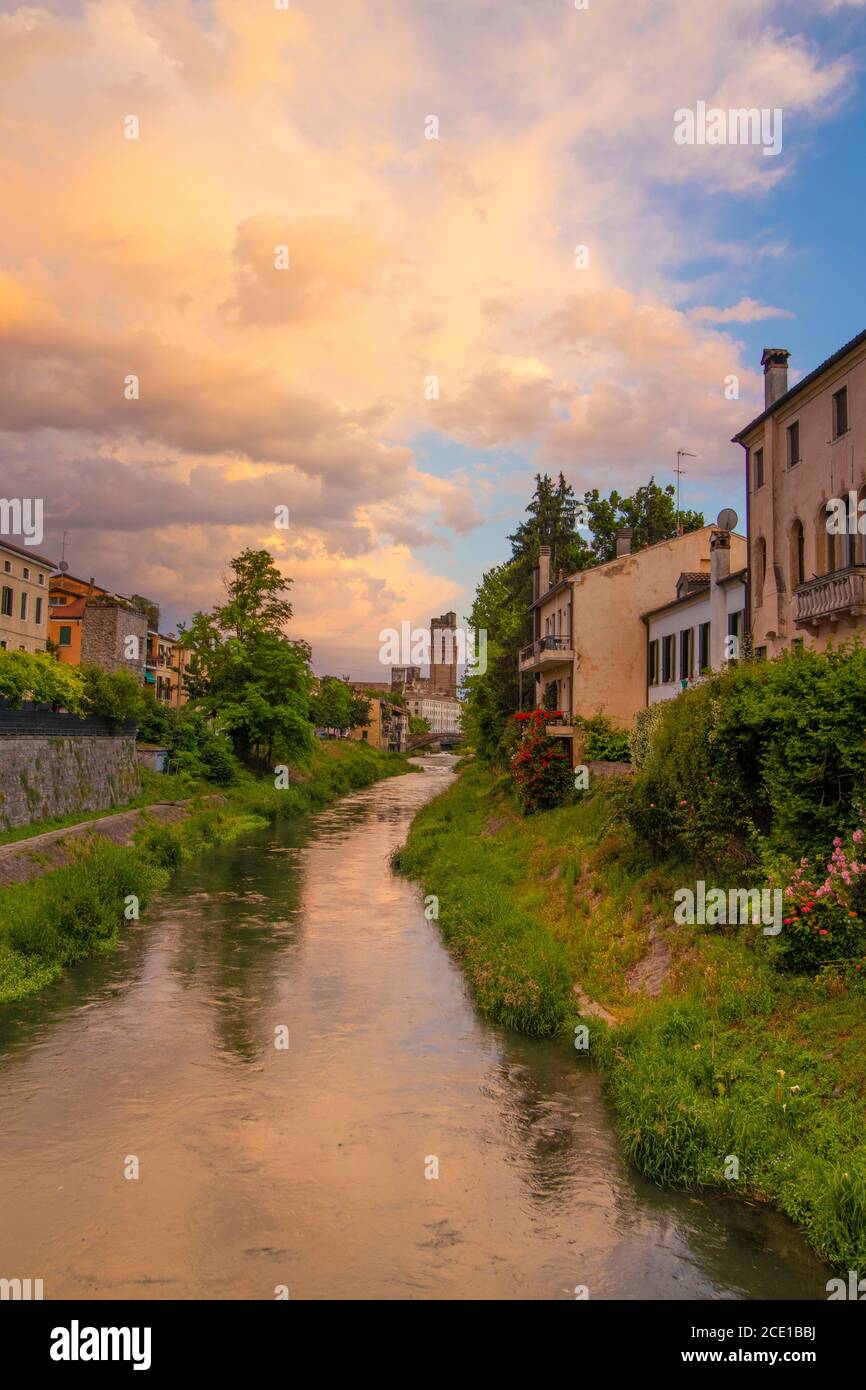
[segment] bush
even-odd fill
[[[833,962],[862,961],[866,951],[866,866],[863,830],[858,828],[845,840],[835,837],[832,854],[824,869],[803,856],[784,891],[784,909],[781,959],[789,969],[812,972]]]
[[[56,705],[73,714],[81,713],[84,695],[84,681],[78,668],[63,664],[48,654],[34,654],[18,651],[13,652],[0,649],[0,696],[14,708],[20,708],[24,699]]]
[[[824,653],[794,650],[774,661],[737,664],[661,705],[625,810],[636,832],[658,852],[668,851],[708,864],[731,865],[757,861],[762,838],[772,850],[799,844],[807,856],[821,855],[833,837],[858,824],[858,803],[866,777],[866,648],[855,642]]]
[[[518,796],[524,815],[561,805],[573,787],[571,763],[561,742],[550,737],[546,732],[544,712],[539,710],[528,716],[526,733],[511,761],[511,767],[517,787]]]
[[[629,735],[625,732],[614,729],[609,719],[601,713],[590,719],[578,721],[584,729],[586,736],[584,747],[584,755],[591,760],[629,763],[631,757]]]
[[[639,710],[635,716],[631,733],[629,737],[630,760],[637,770],[642,768],[647,760],[653,735],[659,724],[663,708],[662,704],[655,704]]]
[[[123,669],[109,672],[96,665],[86,665],[79,668],[84,683],[82,711],[85,715],[105,718],[118,730],[128,721],[138,721],[148,709],[148,697],[138,679],[129,671]]]

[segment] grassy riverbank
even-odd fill
[[[496,1022],[535,1034],[569,1034],[582,1017],[590,1031],[590,1056],[603,1067],[624,1149],[640,1170],[662,1184],[729,1187],[776,1205],[798,1223],[821,1255],[856,1270],[866,1260],[866,987],[855,974],[826,971],[816,979],[777,972],[767,937],[745,928],[671,927],[674,889],[702,875],[692,866],[649,862],[615,821],[610,796],[603,788],[579,804],[523,819],[504,779],[470,761],[452,787],[419,813],[396,863],[439,899],[439,926],[466,973],[481,1009]],[[586,996],[604,1007],[616,1022],[611,1028],[586,1012]],[[654,980],[658,998],[639,987]]]
[[[412,769],[400,755],[381,753],[361,743],[342,741],[318,745],[308,766],[292,771],[290,785],[278,791],[271,780],[245,774],[233,788],[215,788],[203,783],[178,820],[163,823],[145,813],[131,845],[117,845],[96,834],[82,836],[70,844],[71,862],[27,884],[15,884],[0,890],[0,1003],[19,999],[44,987],[66,967],[95,952],[110,950],[116,943],[128,914],[142,910],[153,893],[168,882],[173,871],[184,861],[251,828],[314,811],[348,792]],[[171,798],[171,786],[164,781],[163,799]]]

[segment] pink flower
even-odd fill
[[[860,843],[863,839],[863,830],[859,828],[853,832],[852,840],[856,843]]]

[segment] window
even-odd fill
[[[787,428],[787,464],[790,469],[800,462],[800,445],[799,422],[797,421]]]
[[[832,401],[833,411],[833,439],[838,438],[848,431],[848,408],[847,387],[843,387],[833,395]]]
[[[662,683],[670,683],[674,678],[675,648],[675,636],[672,634],[663,638],[662,653]]]
[[[67,596],[60,594],[56,594],[51,601],[56,606],[61,606],[67,604]]]
[[[2,592],[0,596],[0,613],[4,616],[12,616],[13,610],[13,590],[9,587],[3,585]]]
[[[58,641],[60,646],[71,646],[71,626],[61,626],[59,630],[59,637]]]
[[[755,548],[754,575],[754,589],[756,605],[760,605],[762,599],[766,576],[766,543],[762,537],[757,542]]]
[[[764,485],[764,453],[763,448],[754,451],[753,487],[755,491]]]
[[[693,665],[693,629],[687,629],[680,632],[679,650],[680,656],[679,677],[682,682],[691,678]]]
[[[792,526],[791,537],[791,566],[792,588],[805,583],[805,536],[803,524],[799,520],[795,520]]]
[[[699,628],[699,651],[698,670],[700,674],[706,671],[710,670],[711,661],[710,656],[710,623],[706,622],[701,624]]]
[[[659,643],[657,638],[648,643],[648,686],[655,686],[659,684]]]
[[[11,561],[5,559],[4,564],[4,573],[11,573]]]
[[[38,582],[40,585],[44,585],[44,573],[39,572],[38,577]]]
[[[30,577],[30,571],[28,567],[23,567],[23,578],[28,581]]]
[[[41,625],[43,620],[43,600],[42,596],[37,596],[35,602],[35,622],[37,625]]]
[[[762,661],[767,660],[767,647],[765,646],[758,646],[755,653],[757,660]]]
[[[28,595],[26,592],[22,592],[20,596],[20,621],[26,621],[28,609]]]

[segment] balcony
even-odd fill
[[[541,671],[553,667],[569,664],[573,661],[573,652],[570,637],[564,634],[549,635],[534,642],[521,651],[519,661],[519,668],[521,672]]]
[[[553,720],[548,720],[546,724],[546,730],[549,736],[554,737],[566,737],[571,738],[574,734],[573,717],[570,711],[565,710],[561,712],[559,717]]]
[[[842,616],[857,617],[866,615],[866,566],[852,566],[804,583],[793,590],[796,601],[795,625],[799,627],[816,626],[823,620],[836,621]]]

